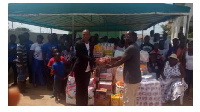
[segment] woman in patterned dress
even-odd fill
[[[172,54],[169,58],[169,61],[166,62],[163,73],[159,79],[161,84],[162,99],[162,103],[165,103],[169,101],[174,101],[179,97],[183,95],[185,90],[188,88],[187,84],[182,80],[185,76],[185,72],[183,67],[181,63],[179,62],[176,54]]]

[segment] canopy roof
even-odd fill
[[[169,4],[155,3],[10,3],[8,6],[9,17],[7,18],[11,21],[24,23],[38,26],[58,29],[70,31],[72,30],[72,23],[73,25],[72,18],[74,17],[74,31],[80,31],[86,28],[92,31],[122,31],[133,30],[135,31],[140,30],[144,30],[158,23],[180,16],[188,15],[190,8],[185,6],[181,6]]]

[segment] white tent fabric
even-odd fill
[[[180,30],[180,27],[183,26],[183,33],[185,36],[186,32],[187,20],[187,16],[183,16],[185,17],[180,17],[176,18],[172,25],[172,28],[171,39],[179,37],[178,36],[178,34]],[[190,25],[189,24],[191,22],[189,22],[191,19],[193,15],[193,4],[191,3],[186,3],[185,6],[189,6],[191,9],[190,10],[188,22],[188,27],[188,29]]]

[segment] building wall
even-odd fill
[[[49,33],[35,33],[31,32],[29,33],[30,37],[29,39],[35,43],[37,38],[37,35],[42,35],[44,38],[43,43],[44,41],[44,43],[48,41],[47,37]],[[20,34],[24,33],[25,32],[17,31],[8,30],[8,37],[9,35],[8,40],[9,43],[10,39],[11,38],[9,38],[11,34],[15,34],[17,36]],[[58,36],[58,40],[60,38],[61,34],[57,34]],[[18,37],[17,38],[16,44],[17,43],[19,42]]]

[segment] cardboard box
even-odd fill
[[[107,95],[111,95],[112,93],[112,82],[110,81],[100,81],[98,85],[99,88],[103,88],[107,89]]]
[[[95,99],[95,106],[110,106],[110,99],[111,101],[110,97],[106,97],[106,99]]]
[[[96,91],[95,98],[98,99],[106,99],[107,95],[107,89],[103,88],[98,89]]]
[[[112,81],[113,80],[113,76],[112,73],[100,73],[100,80],[105,81]]]

